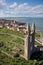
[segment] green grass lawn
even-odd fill
[[[13,59],[12,59],[1,53],[0,54],[0,65],[31,65],[32,64],[33,65],[34,64],[34,60],[32,60],[26,61],[25,59],[18,57],[17,57]]]
[[[14,54],[15,49],[14,51],[13,48],[14,47],[16,46],[21,50],[20,53],[23,54],[23,50],[21,46],[22,45],[24,45],[24,41],[22,39],[18,38],[21,37],[24,38],[25,35],[23,34],[25,33],[14,31],[4,28],[2,28],[1,30],[0,28],[0,33],[8,33],[8,34],[0,34],[0,43],[3,42],[4,46],[2,47],[0,47],[0,49],[8,53],[13,54]],[[10,34],[17,35],[15,36],[13,36],[7,35]],[[16,37],[17,36],[20,36],[18,37]]]
[[[35,38],[38,39],[40,38],[40,34],[39,33],[35,33]]]
[[[1,47],[0,48],[2,50],[8,53],[13,54],[15,54],[11,51],[14,51],[13,48],[14,47],[16,46],[21,49],[21,53],[22,53],[22,49],[21,45],[23,45],[24,41],[21,39],[17,37],[13,37],[6,34],[0,34],[0,45],[1,43],[5,44]],[[22,42],[22,43],[21,44],[21,42]]]
[[[0,28],[0,34],[1,32],[5,33],[17,35],[21,37],[24,37],[24,33],[23,32],[19,32],[15,30],[15,31],[4,28]]]

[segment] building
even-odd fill
[[[0,20],[0,28],[5,27],[3,28],[7,28],[11,30],[16,30],[20,32],[20,31],[25,33],[26,35],[26,23],[24,22],[18,22],[14,20],[1,19]]]
[[[25,23],[21,22],[16,22],[17,26],[17,30],[21,31],[22,32],[26,33],[26,23],[24,22]]]
[[[4,19],[0,19],[0,28],[3,28],[4,26]]]
[[[0,22],[0,28],[3,28],[2,22]]]

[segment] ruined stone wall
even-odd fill
[[[26,59],[30,59],[30,57],[33,51],[34,51],[34,43],[35,43],[35,24],[32,24],[32,28],[30,29],[30,25],[27,24],[27,34],[25,38],[25,41],[24,42],[26,43],[24,44],[24,55]],[[30,31],[30,30],[32,30]]]

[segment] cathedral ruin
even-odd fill
[[[26,60],[30,59],[31,54],[34,52],[34,48],[35,38],[35,23],[33,23],[31,29],[30,26],[27,22],[27,27],[26,25],[27,29],[27,35],[26,33],[24,44],[25,42],[24,47],[24,56]]]

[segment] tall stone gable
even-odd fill
[[[27,27],[27,33],[25,37],[25,39],[24,43],[25,41],[24,46],[24,56],[26,60],[30,59],[30,57],[34,49],[35,37],[35,24],[32,24],[32,28],[30,30],[30,25],[27,23],[26,29]]]

